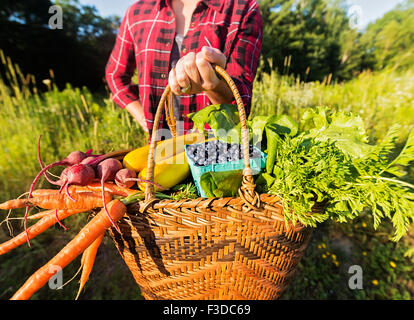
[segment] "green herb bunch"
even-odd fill
[[[275,162],[272,167],[272,171],[263,173],[256,181],[261,192],[271,193],[277,195],[282,201],[284,207],[285,217],[286,221],[300,222],[306,225],[314,226],[318,223],[325,221],[329,216],[326,208],[323,212],[317,212],[311,213],[316,202],[327,205],[329,200],[335,197],[334,193],[338,192],[339,189],[344,188],[344,181],[351,181],[353,172],[352,163],[344,155],[333,143],[325,142],[314,142],[301,136],[293,138],[289,137],[281,141],[276,152]]]
[[[195,185],[191,182],[192,183],[182,184],[177,185],[172,189],[173,193],[170,196],[171,199],[177,201],[185,199],[194,199],[198,198],[197,190]]]
[[[399,125],[393,126],[380,144],[373,146],[368,144],[366,135],[359,117],[341,112],[329,114],[327,109],[321,108],[314,110],[310,110],[305,114],[301,124],[303,129],[300,134],[292,135],[281,133],[276,137],[277,142],[267,140],[267,145],[277,148],[274,157],[267,160],[272,163],[271,168],[261,175],[257,181],[263,191],[277,195],[282,199],[286,221],[299,222],[305,225],[315,227],[318,223],[331,219],[341,222],[346,222],[355,218],[366,208],[371,209],[374,227],[377,228],[384,218],[390,219],[395,231],[393,240],[397,241],[403,236],[414,219],[414,186],[400,179],[406,174],[405,169],[414,159],[414,132],[411,133],[403,149],[397,157],[392,158],[398,136]],[[326,205],[322,213],[312,211],[316,203]]]

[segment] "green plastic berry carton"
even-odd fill
[[[238,170],[244,170],[244,160],[240,159],[236,161],[232,161],[221,163],[217,163],[205,165],[201,166],[196,164],[193,159],[189,156],[188,151],[188,147],[191,145],[185,145],[185,152],[187,161],[188,161],[193,179],[198,192],[201,197],[206,197],[206,193],[202,188],[200,184],[200,180],[202,175],[207,172],[218,172]],[[250,158],[250,166],[252,170],[254,175],[259,174],[266,165],[266,161],[267,155],[259,149],[253,146],[253,148],[260,157]],[[192,144],[193,147],[204,144],[203,142],[199,144]]]

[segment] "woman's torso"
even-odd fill
[[[144,1],[137,1],[128,11],[128,28],[134,44],[134,57],[137,69],[139,82],[139,96],[144,109],[148,127],[151,131],[157,106],[163,92],[168,83],[168,76],[171,66],[171,56],[176,34],[175,16],[172,8],[163,0]],[[203,0],[198,3],[192,15],[188,30],[183,38],[179,55],[173,58],[180,58],[190,52],[199,52],[202,47],[210,44],[214,47],[220,49],[228,58],[233,48],[234,41],[239,29],[240,22],[247,9],[246,3],[257,3],[254,1],[241,1]],[[181,123],[182,130],[186,132],[192,128],[192,123],[187,119],[186,114],[200,110],[211,103],[204,93],[193,95],[184,95],[179,98],[180,106],[176,121]],[[162,127],[167,127],[163,116],[162,118]]]

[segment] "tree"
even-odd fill
[[[392,10],[385,14],[383,17],[368,25],[367,29],[362,39],[366,48],[366,55],[370,62],[377,69],[382,69],[388,66],[393,66],[401,68],[409,67],[414,65],[414,0],[406,0],[405,2],[397,6]]]
[[[6,21],[9,20],[15,20],[30,25],[34,24],[41,25],[46,25],[49,18],[48,11],[49,8],[52,4],[50,0],[2,0],[2,4],[0,8],[0,20]]]
[[[99,16],[95,7],[80,5],[78,0],[69,0],[55,1],[63,10],[63,30],[50,30],[48,24],[50,18],[49,7],[54,4],[48,0],[7,0],[0,10],[0,48],[16,62],[20,65],[24,73],[31,73],[41,79],[49,78],[49,69],[53,70],[56,76],[55,81],[61,88],[68,82],[76,86],[86,85],[92,90],[101,90],[105,88],[104,78],[105,66],[113,46],[120,21],[119,17],[112,17],[104,18]]]
[[[349,20],[347,16],[347,8],[344,1],[340,0],[333,1],[319,0],[263,0],[259,1],[264,23],[264,30],[263,57],[265,64],[265,69],[269,69],[268,59],[271,59],[280,72],[288,71],[306,80],[321,80],[330,74],[334,77],[344,79],[352,77],[352,72],[360,66],[362,56],[359,52],[360,42],[360,33],[350,27]],[[287,67],[285,61],[290,61]]]

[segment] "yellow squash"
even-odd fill
[[[149,151],[149,145],[148,145],[141,147],[130,152],[124,157],[123,161],[123,165],[124,167],[137,172],[141,171],[146,165],[148,157]]]
[[[199,143],[205,141],[204,134],[198,133],[190,133],[190,134],[179,136],[178,137],[158,142],[156,150],[155,161],[157,163],[172,157],[177,154],[184,152],[184,145],[189,144]],[[134,150],[129,153],[124,157],[123,162],[124,167],[139,172],[145,168],[147,164],[149,151],[149,144],[140,148]]]
[[[154,173],[154,182],[157,184],[169,189],[173,187],[181,182],[188,177],[190,173],[190,169],[184,151],[167,159],[160,161],[155,164]],[[138,178],[146,180],[147,173],[147,169],[146,167],[139,173]],[[146,183],[139,183],[138,185],[141,190],[145,192]],[[162,191],[157,188],[154,189],[157,191]]]

